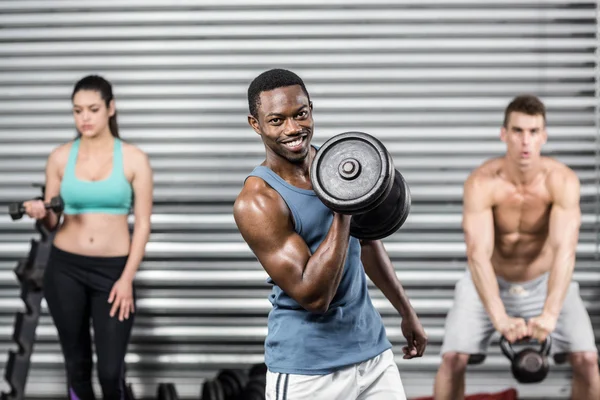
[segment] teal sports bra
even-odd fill
[[[80,142],[79,138],[74,141],[70,150],[69,157],[61,184],[60,193],[64,203],[64,214],[70,215],[91,213],[112,214],[129,214],[131,208],[133,191],[131,185],[125,177],[123,165],[122,144],[119,138],[115,138],[112,172],[108,178],[96,181],[81,180],[75,176],[75,168]]]

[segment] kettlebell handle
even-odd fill
[[[503,336],[501,336],[500,343],[500,347],[505,356],[511,361],[515,360],[516,354],[511,343]],[[552,338],[549,334],[546,339],[541,343],[541,347],[539,351],[540,355],[544,356],[548,356],[550,352],[552,342]],[[527,341],[531,339],[531,337],[526,337],[516,342],[523,342]]]
[[[547,357],[548,356],[549,356],[552,343],[552,340],[551,335],[548,335],[544,341],[541,345],[540,354]]]
[[[515,360],[516,354],[510,342],[502,335],[500,339],[500,347],[503,353],[511,362]]]

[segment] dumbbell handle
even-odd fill
[[[44,203],[45,208],[48,209],[52,209],[57,212],[62,211],[62,198],[59,196],[54,196],[48,203]],[[23,211],[24,212],[25,211],[24,206],[24,202],[22,202],[18,204]]]

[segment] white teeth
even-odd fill
[[[291,142],[285,143],[286,146],[290,147],[294,147],[298,145],[302,142],[302,138],[300,138],[296,140]]]

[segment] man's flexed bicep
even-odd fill
[[[326,312],[337,290],[348,250],[350,217],[336,215],[325,239],[313,254],[302,237],[295,232],[289,212],[286,205],[274,190],[254,190],[250,189],[239,196],[234,206],[234,217],[240,233],[263,267],[276,284],[306,310],[317,313]]]
[[[284,210],[280,210],[280,205],[272,193],[253,193],[249,195],[240,195],[234,206],[234,219],[243,238],[273,281],[293,298],[300,297],[302,277],[306,265],[310,257],[310,250],[301,237],[294,232],[290,219]]]

